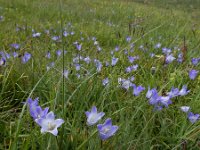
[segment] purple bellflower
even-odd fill
[[[144,89],[145,91],[145,88],[141,86],[139,86],[133,85],[133,95],[138,96]]]
[[[119,59],[118,58],[114,58],[113,56],[111,64],[113,66],[115,66]]]
[[[199,119],[200,115],[198,114],[193,114],[191,111],[188,115],[188,119],[189,119],[191,123],[194,123]]]
[[[182,88],[179,92],[179,95],[182,96],[183,96],[187,95],[190,91],[191,90],[187,90],[187,86],[185,85],[184,84]]]
[[[14,43],[10,45],[12,48],[16,49],[16,50],[20,48],[20,45],[16,43]]]
[[[115,125],[112,125],[112,121],[109,117],[108,120],[107,118],[104,124],[98,124],[97,126],[99,133],[101,139],[103,140],[107,140],[107,139],[115,134],[119,127]]]
[[[200,61],[200,58],[192,58],[191,63],[192,61],[192,64],[196,66]]]
[[[167,55],[165,60],[167,64],[173,62],[176,58],[171,54],[169,55]]]
[[[91,126],[97,123],[105,114],[106,113],[102,112],[98,113],[97,110],[96,106],[93,106],[91,110],[91,112],[87,111],[85,113],[87,117],[87,125],[90,126]]]
[[[189,78],[192,80],[194,80],[198,74],[200,72],[196,70],[191,70],[189,73]]]
[[[181,111],[182,111],[186,113],[189,113],[187,112],[191,109],[190,108],[189,106],[182,106],[180,107]]]
[[[31,54],[27,52],[26,51],[22,57],[22,63],[24,63],[24,64],[28,62],[31,57]]]
[[[55,136],[57,136],[58,132],[57,128],[61,126],[64,122],[64,120],[62,119],[56,119],[55,121],[55,116],[53,112],[52,111],[50,112],[46,115],[46,118],[42,118],[38,119],[35,120],[38,125],[41,126],[41,133],[49,132],[53,134]]]
[[[167,93],[167,95],[171,98],[175,97],[179,95],[179,90],[180,89],[176,88],[173,87],[170,92]]]
[[[105,87],[109,82],[109,79],[108,78],[104,78],[106,79],[103,79],[102,83]]]

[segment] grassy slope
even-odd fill
[[[93,58],[97,57],[101,60],[106,59],[110,60],[110,50],[114,49],[116,45],[120,46],[122,50],[128,46],[125,40],[126,35],[131,35],[136,47],[133,55],[140,55],[140,61],[138,61],[140,68],[137,72],[129,74],[124,74],[123,70],[128,63],[121,51],[114,56],[121,58],[116,68],[105,68],[98,76],[94,75],[87,80],[84,78],[78,80],[73,73],[69,80],[65,81],[65,95],[66,99],[72,96],[66,108],[64,131],[64,144],[65,148],[77,148],[87,138],[85,122],[85,111],[90,109],[92,105],[96,105],[100,110],[105,111],[107,117],[112,117],[114,124],[121,126],[116,136],[103,144],[105,149],[149,149],[151,148],[170,149],[181,146],[182,140],[187,140],[189,147],[195,147],[199,129],[199,123],[192,125],[178,108],[183,105],[190,105],[193,111],[197,113],[200,107],[199,80],[189,81],[187,73],[191,66],[189,64],[190,58],[199,56],[199,40],[200,28],[197,20],[193,18],[192,13],[184,12],[179,9],[165,9],[156,7],[153,4],[145,5],[129,1],[89,0],[84,1],[76,0],[65,0],[62,5],[62,20],[65,27],[69,21],[74,26],[72,30],[76,33],[73,37],[69,38],[65,44],[65,49],[69,52],[66,58],[66,68],[70,67],[69,63],[75,51],[71,43],[80,39],[80,36],[87,37],[96,36],[103,49],[102,53],[96,54],[94,46],[89,42],[83,42],[83,46],[86,50],[82,55]],[[54,147],[56,142],[55,138],[50,135],[41,135],[38,128],[33,122],[28,113],[25,113],[20,121],[22,127],[19,132],[19,138],[15,138],[16,126],[22,106],[21,102],[25,101],[30,92],[46,71],[46,65],[50,61],[43,58],[47,50],[54,52],[58,49],[62,49],[62,44],[53,44],[49,37],[43,34],[41,38],[37,39],[31,39],[31,27],[40,32],[52,28],[56,30],[55,35],[60,35],[60,10],[59,3],[54,0],[46,0],[42,1],[36,0],[8,0],[6,1],[0,0],[1,7],[0,11],[6,19],[0,23],[0,28],[1,32],[0,37],[0,46],[2,50],[9,51],[9,44],[16,42],[22,44],[21,54],[26,51],[30,51],[34,56],[32,60],[26,64],[22,66],[19,60],[14,60],[7,67],[1,68],[1,87],[2,87],[0,103],[1,115],[0,127],[3,132],[0,133],[1,137],[6,137],[0,140],[1,144],[1,148],[12,145],[18,140],[19,147],[37,149],[38,145],[41,149],[49,146]],[[144,92],[138,97],[131,96],[132,91],[126,92],[116,87],[118,77],[127,77],[132,75],[136,77],[135,83],[145,86],[158,87],[167,91],[173,86],[179,88],[184,84],[188,84],[192,92],[187,96],[178,98],[173,100],[174,104],[160,112],[152,112],[152,106],[149,106]],[[63,94],[61,85],[62,81],[61,74],[62,66],[62,59],[59,59],[56,65],[59,71],[55,70],[49,71],[35,89],[31,97],[40,97],[40,103],[45,107],[50,107],[60,118],[62,115],[62,111],[61,101]],[[162,61],[158,58],[150,59],[147,54],[142,52],[137,48],[143,44],[150,52],[154,52],[154,45],[159,42],[164,46],[172,48],[175,46],[182,47],[184,37],[185,35],[188,48],[188,59],[186,63],[179,65],[175,63],[171,64],[167,67],[162,67]],[[98,136],[94,135],[85,146],[90,149],[96,149],[100,148]],[[112,82],[109,86],[105,88],[101,85],[101,80],[108,76]],[[28,27],[24,32],[15,32],[16,25]],[[151,75],[150,70],[152,66],[156,66],[158,70],[154,76]],[[94,69],[89,65],[89,67],[94,74]],[[55,61],[56,57],[53,57],[51,61]],[[161,51],[155,53],[160,55]],[[78,34],[82,31],[82,35]],[[71,94],[77,90],[73,95]]]

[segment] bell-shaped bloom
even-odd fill
[[[170,92],[167,93],[169,97],[173,98],[174,97],[178,96],[179,94],[179,90],[180,89],[176,88],[173,87]]]
[[[189,76],[191,80],[194,80],[198,74],[200,72],[196,70],[192,70],[189,72]]]
[[[160,103],[166,107],[168,107],[169,104],[172,104],[172,101],[171,101],[169,96],[161,96],[160,99]]]
[[[16,49],[16,50],[20,48],[20,44],[14,43],[10,45],[12,48]]]
[[[191,123],[194,123],[199,119],[200,115],[198,114],[193,114],[191,111],[188,115],[188,119],[189,119]]]
[[[53,112],[52,111],[50,112],[46,115],[46,118],[42,118],[38,119],[35,120],[38,125],[41,126],[41,133],[44,133],[49,132],[53,134],[55,136],[57,136],[58,132],[57,128],[61,126],[64,122],[64,120],[62,119],[55,119],[55,116]]]
[[[112,121],[109,117],[108,120],[107,118],[104,124],[98,124],[97,126],[99,133],[100,137],[102,140],[106,140],[107,139],[115,134],[119,127],[115,125],[112,125]]]
[[[176,58],[171,54],[169,55],[167,55],[165,60],[167,64],[173,62]]]
[[[105,87],[109,82],[109,79],[108,78],[104,78],[106,79],[103,79],[102,83]]]
[[[133,95],[138,96],[144,89],[145,91],[145,88],[141,86],[139,86],[133,85]]]
[[[148,90],[146,94],[146,98],[151,98],[154,93],[157,93],[157,90],[155,88],[151,89],[150,88],[149,86],[148,89]]]
[[[22,57],[22,63],[24,63],[24,64],[28,62],[31,57],[31,54],[27,52],[26,51]]]
[[[182,106],[180,107],[181,111],[182,111],[186,113],[190,110],[190,107],[188,106]]]
[[[191,90],[187,90],[187,86],[185,85],[184,84],[182,88],[179,92],[179,95],[182,96],[183,96],[187,95],[190,91]]]
[[[49,108],[48,107],[43,110],[42,109],[38,104],[39,98],[37,98],[34,100],[33,100],[30,98],[28,98],[27,101],[27,103],[29,107],[30,115],[32,116],[34,120],[37,119],[41,118],[45,118],[48,112]]]
[[[48,107],[43,110],[42,109],[40,106],[35,106],[37,107],[30,107],[30,114],[33,118],[35,120],[36,119],[45,118],[48,112],[49,108]]]
[[[114,66],[115,66],[119,59],[114,57],[112,59],[111,65]]]
[[[38,33],[34,33],[33,32],[32,37],[37,38],[35,37],[40,37],[41,35],[41,33],[37,32]]]
[[[97,110],[97,109],[94,105],[89,113],[89,111],[87,111],[85,112],[87,119],[87,125],[90,126],[91,126],[97,123],[105,114],[104,112],[103,112],[98,113]]]
[[[200,58],[192,58],[191,63],[192,61],[192,64],[196,66],[200,61]]]

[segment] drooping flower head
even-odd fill
[[[183,96],[187,95],[190,91],[191,90],[187,90],[187,86],[185,85],[184,84],[182,88],[179,92],[179,95],[182,96]]]
[[[178,96],[179,94],[179,89],[177,88],[172,87],[171,91],[167,93],[169,97],[173,98],[174,97]]]
[[[113,57],[112,60],[111,65],[114,66],[115,66],[118,61],[118,58]]]
[[[112,121],[111,118],[110,118],[106,119],[106,120],[104,124],[98,124],[97,126],[99,133],[100,138],[103,140],[107,140],[107,139],[115,134],[119,127],[115,125],[112,125]]]
[[[93,106],[90,112],[88,111],[85,112],[87,119],[87,125],[90,126],[91,126],[97,123],[105,114],[106,113],[102,112],[98,113],[97,110],[96,106]]]
[[[27,52],[26,51],[22,57],[22,63],[24,63],[24,64],[28,62],[31,57],[31,54]]]
[[[52,111],[50,112],[46,115],[46,118],[42,118],[38,119],[35,120],[38,125],[41,126],[41,133],[45,133],[47,132],[51,133],[55,136],[57,136],[58,132],[57,128],[61,126],[64,122],[64,120],[62,119],[55,119],[55,116],[53,112]]]
[[[190,107],[188,106],[181,106],[180,108],[183,112],[187,113],[190,109]]]
[[[140,85],[140,86],[133,85],[133,95],[137,96],[144,90],[146,89],[144,87]]]
[[[191,80],[194,80],[198,74],[200,72],[196,70],[192,70],[189,72],[189,76]]]
[[[191,123],[194,123],[199,119],[200,115],[198,114],[193,114],[191,111],[188,115],[188,119],[189,119]]]

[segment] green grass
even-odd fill
[[[181,149],[185,140],[188,149],[198,149],[200,123],[191,124],[184,113],[180,111],[179,106],[189,105],[194,113],[199,113],[200,103],[200,77],[193,81],[188,78],[188,71],[193,68],[199,71],[200,67],[191,65],[191,58],[200,56],[200,29],[198,17],[200,13],[198,9],[198,1],[191,1],[192,7],[187,7],[188,3],[176,1],[151,1],[144,3],[140,1],[122,0],[62,0],[60,8],[60,1],[52,0],[5,0],[0,0],[0,15],[4,15],[4,20],[0,22],[0,50],[8,52],[12,52],[9,45],[13,43],[18,43],[22,46],[18,51],[22,56],[25,52],[29,52],[33,55],[28,63],[22,64],[20,58],[10,59],[5,66],[0,66],[0,149],[123,149]],[[58,118],[62,118],[66,121],[59,130],[59,135],[55,137],[49,133],[45,134],[40,134],[40,128],[31,117],[24,103],[28,97],[34,98],[39,97],[41,107],[48,107],[55,113]],[[181,88],[185,83],[191,91],[187,96],[174,98],[172,104],[160,111],[153,111],[153,107],[149,105],[146,93],[148,86],[157,88],[162,94],[170,90],[172,86]],[[87,127],[85,112],[91,109],[94,104],[99,110],[105,112],[105,116],[99,123],[103,123],[106,118],[111,117],[114,124],[119,126],[119,130],[113,137],[102,143],[96,130],[96,126]],[[83,63],[80,71],[81,79],[76,78],[76,71],[72,64],[73,57],[77,54],[93,59],[97,58],[101,61],[111,61],[110,53],[117,45],[121,48],[114,55],[120,59],[115,67],[103,67],[101,72],[97,73],[93,64],[88,64]],[[157,51],[154,47],[159,41],[165,48],[183,47],[184,37],[188,49],[186,59],[182,64],[174,62],[166,66],[163,65],[163,57],[161,49]],[[131,76],[135,77],[134,84],[143,86],[147,89],[137,97],[133,96],[132,90],[126,91],[118,87],[118,77],[127,78]],[[123,50],[127,48],[129,55],[141,57],[136,62],[139,66],[138,70],[128,74],[124,72],[125,68],[130,65]],[[75,35],[64,38],[62,42],[52,42],[51,37],[55,35],[61,35],[62,27],[68,31],[74,31]],[[87,39],[95,36],[103,50],[98,53],[92,41]],[[125,42],[126,36],[131,36],[135,45],[134,52],[130,53],[130,43]],[[84,51],[78,52],[73,45],[75,41],[81,42]],[[63,60],[62,56],[58,58],[55,53],[59,49],[68,51]],[[63,64],[65,69],[70,70],[69,78],[62,80]],[[43,34],[38,38],[32,38],[32,29]],[[102,79],[109,77],[110,83],[107,87],[102,86]],[[47,71],[46,66],[55,61],[55,66]],[[51,59],[44,58],[47,51],[51,51]],[[139,48],[142,44],[148,51],[144,52]],[[153,66],[157,68],[155,74],[150,73]],[[151,52],[157,55],[153,58],[148,57]],[[44,29],[50,30],[50,35],[45,34]],[[24,29],[16,33],[16,27]],[[72,28],[67,24],[71,22]],[[82,36],[85,40],[81,41]],[[87,75],[85,70],[89,71]]]

